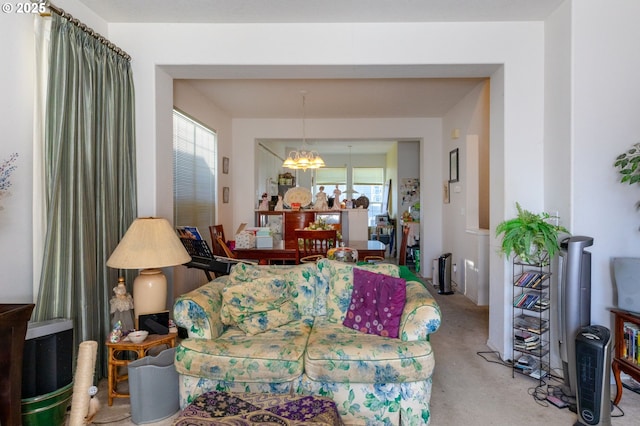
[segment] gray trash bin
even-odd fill
[[[132,362],[128,366],[128,373],[132,421],[137,424],[155,422],[171,416],[179,410],[179,396],[178,375],[174,367],[175,347],[163,351],[156,356],[147,356]]]

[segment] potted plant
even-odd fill
[[[536,214],[524,209],[516,202],[517,217],[505,221],[499,224],[496,229],[496,236],[503,234],[501,249],[501,253],[508,257],[515,253],[523,262],[538,265],[546,265],[559,249],[558,237],[560,232],[570,233],[563,227],[549,222],[557,217],[545,212]]]

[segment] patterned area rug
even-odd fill
[[[292,426],[306,424],[339,426],[343,424],[338,413],[334,402],[330,399],[325,397],[280,394],[233,393],[212,391],[197,397],[193,403],[186,407],[173,424],[177,426],[226,425],[248,425],[267,424]]]

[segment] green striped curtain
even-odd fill
[[[40,321],[56,318],[73,318],[75,346],[86,340],[97,340],[100,344],[96,369],[99,376],[106,376],[106,350],[103,344],[110,330],[109,300],[119,272],[106,267],[106,260],[137,215],[136,188],[133,79],[129,60],[110,49],[94,37],[65,18],[52,12],[49,74],[45,126],[45,185],[47,228],[41,277],[34,319]],[[130,291],[135,270],[126,279]]]

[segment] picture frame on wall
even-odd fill
[[[223,174],[228,174],[229,172],[229,158],[227,157],[223,157],[222,160],[222,170]]]
[[[459,178],[459,148],[450,151],[449,168],[449,182],[458,182]]]
[[[222,197],[223,199],[223,203],[229,203],[229,187],[223,187]]]

